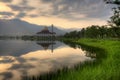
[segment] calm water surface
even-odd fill
[[[93,58],[85,56],[88,54],[84,49],[84,51],[80,48],[73,48],[61,42],[55,41],[32,41],[14,40],[0,40],[0,80],[21,80],[22,76],[31,76],[43,74],[48,73],[48,72],[64,68],[65,67],[71,68],[72,67],[76,64],[85,62],[86,61],[91,61],[95,59]]]

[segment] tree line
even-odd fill
[[[113,11],[113,15],[111,16],[109,22],[108,20],[108,25],[99,26],[97,25],[93,25],[86,28],[83,28],[79,31],[72,31],[68,33],[65,34],[64,37],[71,38],[84,38],[82,37],[91,38],[120,38],[120,0],[103,0],[108,4],[113,4],[117,6],[112,8],[114,9],[112,9]]]
[[[86,28],[83,28],[79,31],[72,31],[68,33],[65,34],[64,37],[69,38],[120,38],[120,27],[111,27],[103,26],[93,25]]]

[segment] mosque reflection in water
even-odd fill
[[[53,40],[49,41],[36,41],[37,44],[43,47],[44,50],[48,50],[49,47],[51,47],[51,52],[53,53],[54,48],[53,50],[53,48],[56,43],[54,42],[56,41],[51,41]]]

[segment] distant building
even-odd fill
[[[54,32],[53,31],[53,25],[52,27],[52,31],[51,33],[48,29],[48,27],[44,27],[44,29],[39,32],[37,32],[37,36],[45,37],[54,36],[57,34]]]

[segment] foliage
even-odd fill
[[[64,37],[69,38],[120,38],[120,27],[110,27],[108,28],[107,26],[103,26],[93,25],[92,26],[85,28],[81,29],[81,31],[73,31],[65,34]]]
[[[120,5],[120,0],[103,0],[108,4],[115,4]]]
[[[106,0],[104,1],[109,4],[113,4],[117,5],[113,7],[113,13],[114,15],[110,17],[110,21],[108,21],[109,25],[112,27],[120,27],[120,0]]]
[[[109,25],[112,27],[120,27],[120,7],[116,8],[113,8],[114,15],[110,17],[110,21],[108,21]]]

